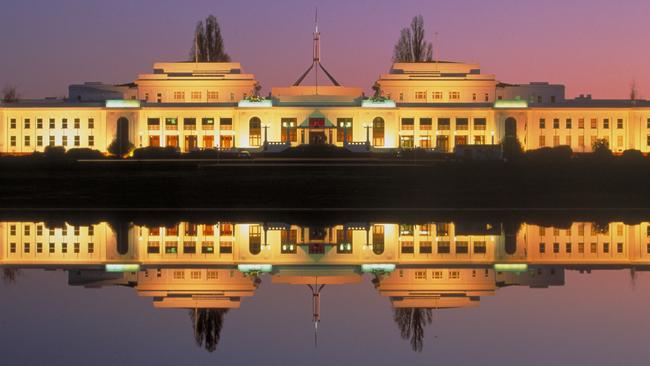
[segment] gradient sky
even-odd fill
[[[115,83],[133,81],[139,73],[150,72],[153,62],[183,60],[187,58],[196,22],[210,14],[216,15],[222,27],[227,52],[249,72],[254,73],[267,92],[271,86],[285,86],[293,83],[310,63],[314,8],[318,5],[322,38],[323,63],[343,85],[368,88],[390,65],[392,49],[400,30],[416,14],[423,14],[429,40],[435,30],[439,33],[438,51],[442,59],[480,62],[484,72],[496,74],[499,80],[507,82],[547,81],[567,84],[567,96],[589,93],[598,98],[627,98],[632,81],[636,82],[641,97],[650,98],[650,49],[647,45],[647,36],[650,30],[650,0],[547,0],[543,1],[507,0],[455,0],[451,1],[383,0],[326,1],[304,0],[199,0],[195,1],[139,0],[88,1],[84,0],[22,0],[3,2],[0,14],[0,86],[15,85],[25,98],[67,95],[67,84],[88,81]]]
[[[67,273],[27,270],[11,285],[0,282],[0,362],[9,365],[65,365],[79,364],[100,365],[375,365],[524,365],[533,366],[564,365],[644,365],[650,358],[650,351],[647,346],[647,330],[650,326],[649,306],[650,276],[639,272],[636,282],[632,284],[628,271],[595,271],[589,274],[566,271],[566,286],[536,289],[517,286],[498,290],[495,296],[483,297],[479,308],[437,310],[433,324],[425,329],[424,349],[422,353],[413,353],[407,341],[402,340],[393,319],[388,299],[379,295],[366,276],[361,284],[325,287],[322,297],[322,316],[318,350],[313,347],[310,294],[306,286],[274,285],[266,275],[262,284],[253,297],[244,299],[241,307],[225,315],[221,341],[215,353],[208,353],[194,345],[191,322],[187,310],[166,310],[154,309],[150,298],[139,297],[134,289],[121,287],[94,289],[67,286]]]

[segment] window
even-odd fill
[[[38,117],[37,122],[36,128],[38,129],[42,129],[43,127],[43,119]]]
[[[584,148],[585,146],[584,136],[578,136],[578,143],[579,147]]]
[[[202,129],[205,130],[213,130],[214,128],[214,118],[202,118]]]
[[[196,130],[196,118],[184,118],[183,121],[183,126],[184,130]]]
[[[337,141],[342,142],[352,142],[352,118],[337,118]]]
[[[94,147],[94,136],[90,135],[89,137],[88,135],[88,146],[93,147]]]
[[[437,247],[437,252],[440,254],[446,254],[450,253],[450,242],[448,241],[439,241]]]
[[[431,254],[432,252],[432,242],[430,241],[420,241],[420,247],[419,252],[422,254]]]
[[[80,136],[76,135],[78,136],[74,136],[74,146],[76,147],[80,146]]]
[[[12,118],[11,120],[10,118],[10,128],[12,129],[16,129],[16,119]]]
[[[43,251],[43,243],[39,242],[37,243],[36,244],[36,252],[38,253],[42,253]]]
[[[80,252],[80,242],[79,244],[78,242],[73,244],[73,251],[76,255],[77,254]]]
[[[443,92],[439,91],[434,91],[432,94],[432,99],[434,100],[438,100],[438,101],[443,99]]]
[[[12,147],[16,147],[16,136],[11,136],[10,139],[10,146]]]
[[[541,135],[539,137],[539,146],[541,147],[545,147],[546,145],[545,136]]]
[[[79,118],[75,118],[74,121],[74,127],[75,129],[79,129],[80,127],[80,120]]]
[[[88,128],[90,129],[94,129],[94,120],[93,118],[89,118],[88,121]]]
[[[177,130],[178,128],[178,122],[177,118],[166,118],[165,121],[165,128],[168,130]]]
[[[484,101],[487,102],[489,101],[489,95],[490,94],[486,93],[484,95]]]
[[[39,236],[43,235],[43,226],[38,224],[37,229],[36,235]]]
[[[619,253],[619,254],[623,253],[623,243],[619,242],[618,244],[617,242],[617,253]]]
[[[468,130],[468,118],[456,118],[456,130]]]
[[[450,119],[448,118],[438,118],[438,130],[450,130]]]
[[[597,119],[593,118],[590,121],[590,125],[591,129],[597,129]]]
[[[63,120],[62,118],[62,127],[63,129],[67,129],[68,127],[68,121],[65,117]]]
[[[485,131],[485,130],[487,127],[487,120],[484,118],[474,118],[474,129],[478,131]]]
[[[486,252],[486,242],[484,241],[475,241],[473,245],[475,254],[485,254]]]
[[[469,246],[467,241],[457,241],[456,244],[456,254],[466,254],[469,252],[468,249]]]
[[[568,118],[567,120],[566,118],[565,124],[565,128],[567,129],[571,129],[572,127],[572,119]]]
[[[603,122],[603,128],[605,129],[609,129],[609,119],[604,119]]]
[[[62,146],[65,146],[63,147],[67,146],[67,136],[62,136]]]
[[[252,117],[249,122],[249,142],[250,146],[254,146],[256,147],[261,145],[261,120],[257,117]]]
[[[43,136],[37,136],[37,146],[39,147],[43,146]]]
[[[24,228],[24,235],[28,236],[29,234],[30,236],[30,227],[29,225],[25,225]]]
[[[54,129],[55,127],[55,119],[49,119],[49,127],[50,129]]]
[[[93,227],[92,225],[88,227],[88,234],[89,236],[93,236],[94,234],[94,225]]]
[[[560,120],[556,118],[557,119],[553,119],[553,128],[555,129],[559,129],[560,121]]]
[[[565,244],[566,253],[572,253],[572,244],[569,242]]]
[[[201,100],[202,98],[202,93],[199,91],[192,91],[191,94],[191,99],[196,101],[197,100]]]
[[[432,118],[420,118],[419,122],[420,124],[420,130],[424,130],[427,131],[432,129]]]
[[[415,93],[415,99],[419,101],[427,100],[426,99],[426,94],[428,94],[424,91],[418,91],[416,92]]]
[[[173,94],[173,99],[176,101],[184,101],[185,99],[185,92],[181,91],[174,91]]]
[[[559,243],[555,242],[557,243],[553,243],[553,252],[555,253],[559,253],[559,247],[560,249]]]
[[[545,248],[546,250],[545,244],[544,242],[540,242],[539,245],[539,252],[541,253],[545,253]]]
[[[414,128],[414,118],[402,118],[401,123],[401,129],[404,130],[413,130]]]
[[[230,100],[233,101],[235,100],[235,96],[234,93],[230,93]]]
[[[148,118],[147,121],[148,129],[151,130],[159,130],[160,128],[160,119],[158,118]]]
[[[49,146],[54,146],[55,144],[55,136],[49,136]]]
[[[403,101],[404,98],[403,93],[400,93],[399,96],[399,101]]]
[[[603,244],[603,252],[605,253],[609,253],[609,244],[610,243],[606,242],[604,243]]]
[[[61,248],[61,252],[63,253],[67,253],[67,243],[63,242],[65,243],[62,243]]]
[[[449,279],[459,279],[460,277],[460,271],[450,271],[449,274]]]
[[[546,122],[544,118],[541,118],[539,121],[539,128],[541,129],[545,129],[545,124],[546,126],[545,122]]]
[[[89,254],[93,254],[94,252],[94,243],[90,242],[87,246],[87,250]]]
[[[220,130],[232,130],[232,118],[220,118]]]
[[[578,127],[579,129],[583,129],[585,128],[584,123],[584,118],[579,118],[578,121]]]
[[[617,129],[623,129],[623,119],[617,119]]]
[[[556,147],[560,145],[560,136],[553,136],[553,146]]]
[[[55,253],[55,243],[49,243],[48,253],[49,252],[51,254]]]
[[[24,145],[25,147],[29,147],[30,145],[30,136],[24,136]]]
[[[646,128],[650,129],[650,118],[648,118],[647,121]]]
[[[282,142],[297,142],[297,118],[282,118],[281,121],[282,130],[281,135]],[[350,138],[351,140],[351,135]]]
[[[208,100],[212,101],[217,100],[219,99],[219,95],[218,91],[208,91],[207,94]]]
[[[385,128],[384,119],[380,117],[376,117],[373,121],[372,131],[373,143],[374,146],[383,146],[384,144],[384,136]]]
[[[25,119],[24,122],[24,129],[29,129],[31,125],[30,119]]]
[[[16,253],[16,243],[10,243],[10,253]]]
[[[568,135],[566,136],[565,137],[565,145],[570,146],[572,145],[572,136]]]
[[[449,92],[449,100],[460,100],[460,92],[456,91],[453,91]]]

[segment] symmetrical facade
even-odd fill
[[[200,149],[276,149],[303,144],[331,144],[352,149],[362,147],[375,149],[420,148],[451,152],[455,146],[497,144],[506,136],[516,136],[525,149],[566,145],[576,152],[590,152],[596,139],[606,139],[614,152],[634,149],[650,153],[650,102],[639,100],[592,100],[589,95],[569,100],[564,97],[564,86],[541,83],[518,85],[499,83],[493,75],[481,74],[479,65],[451,62],[436,62],[411,64],[395,63],[388,74],[381,75],[377,82],[383,94],[383,98],[366,98],[360,88],[337,86],[297,86],[272,88],[269,98],[254,98],[256,81],[253,75],[244,73],[238,63],[184,63],[155,63],[153,73],[140,75],[133,83],[122,85],[107,85],[92,83],[70,86],[70,99],[27,101],[0,104],[0,153],[23,154],[44,150],[45,146],[86,147],[104,152],[114,139],[127,140],[136,147],[157,146],[174,146],[185,152]]]

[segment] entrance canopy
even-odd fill
[[[311,114],[297,127],[304,129],[322,129],[337,128],[334,124],[321,113],[316,111]]]

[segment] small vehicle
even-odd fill
[[[245,150],[241,151],[237,154],[238,159],[239,158],[249,159],[253,157],[252,156],[250,152]]]

